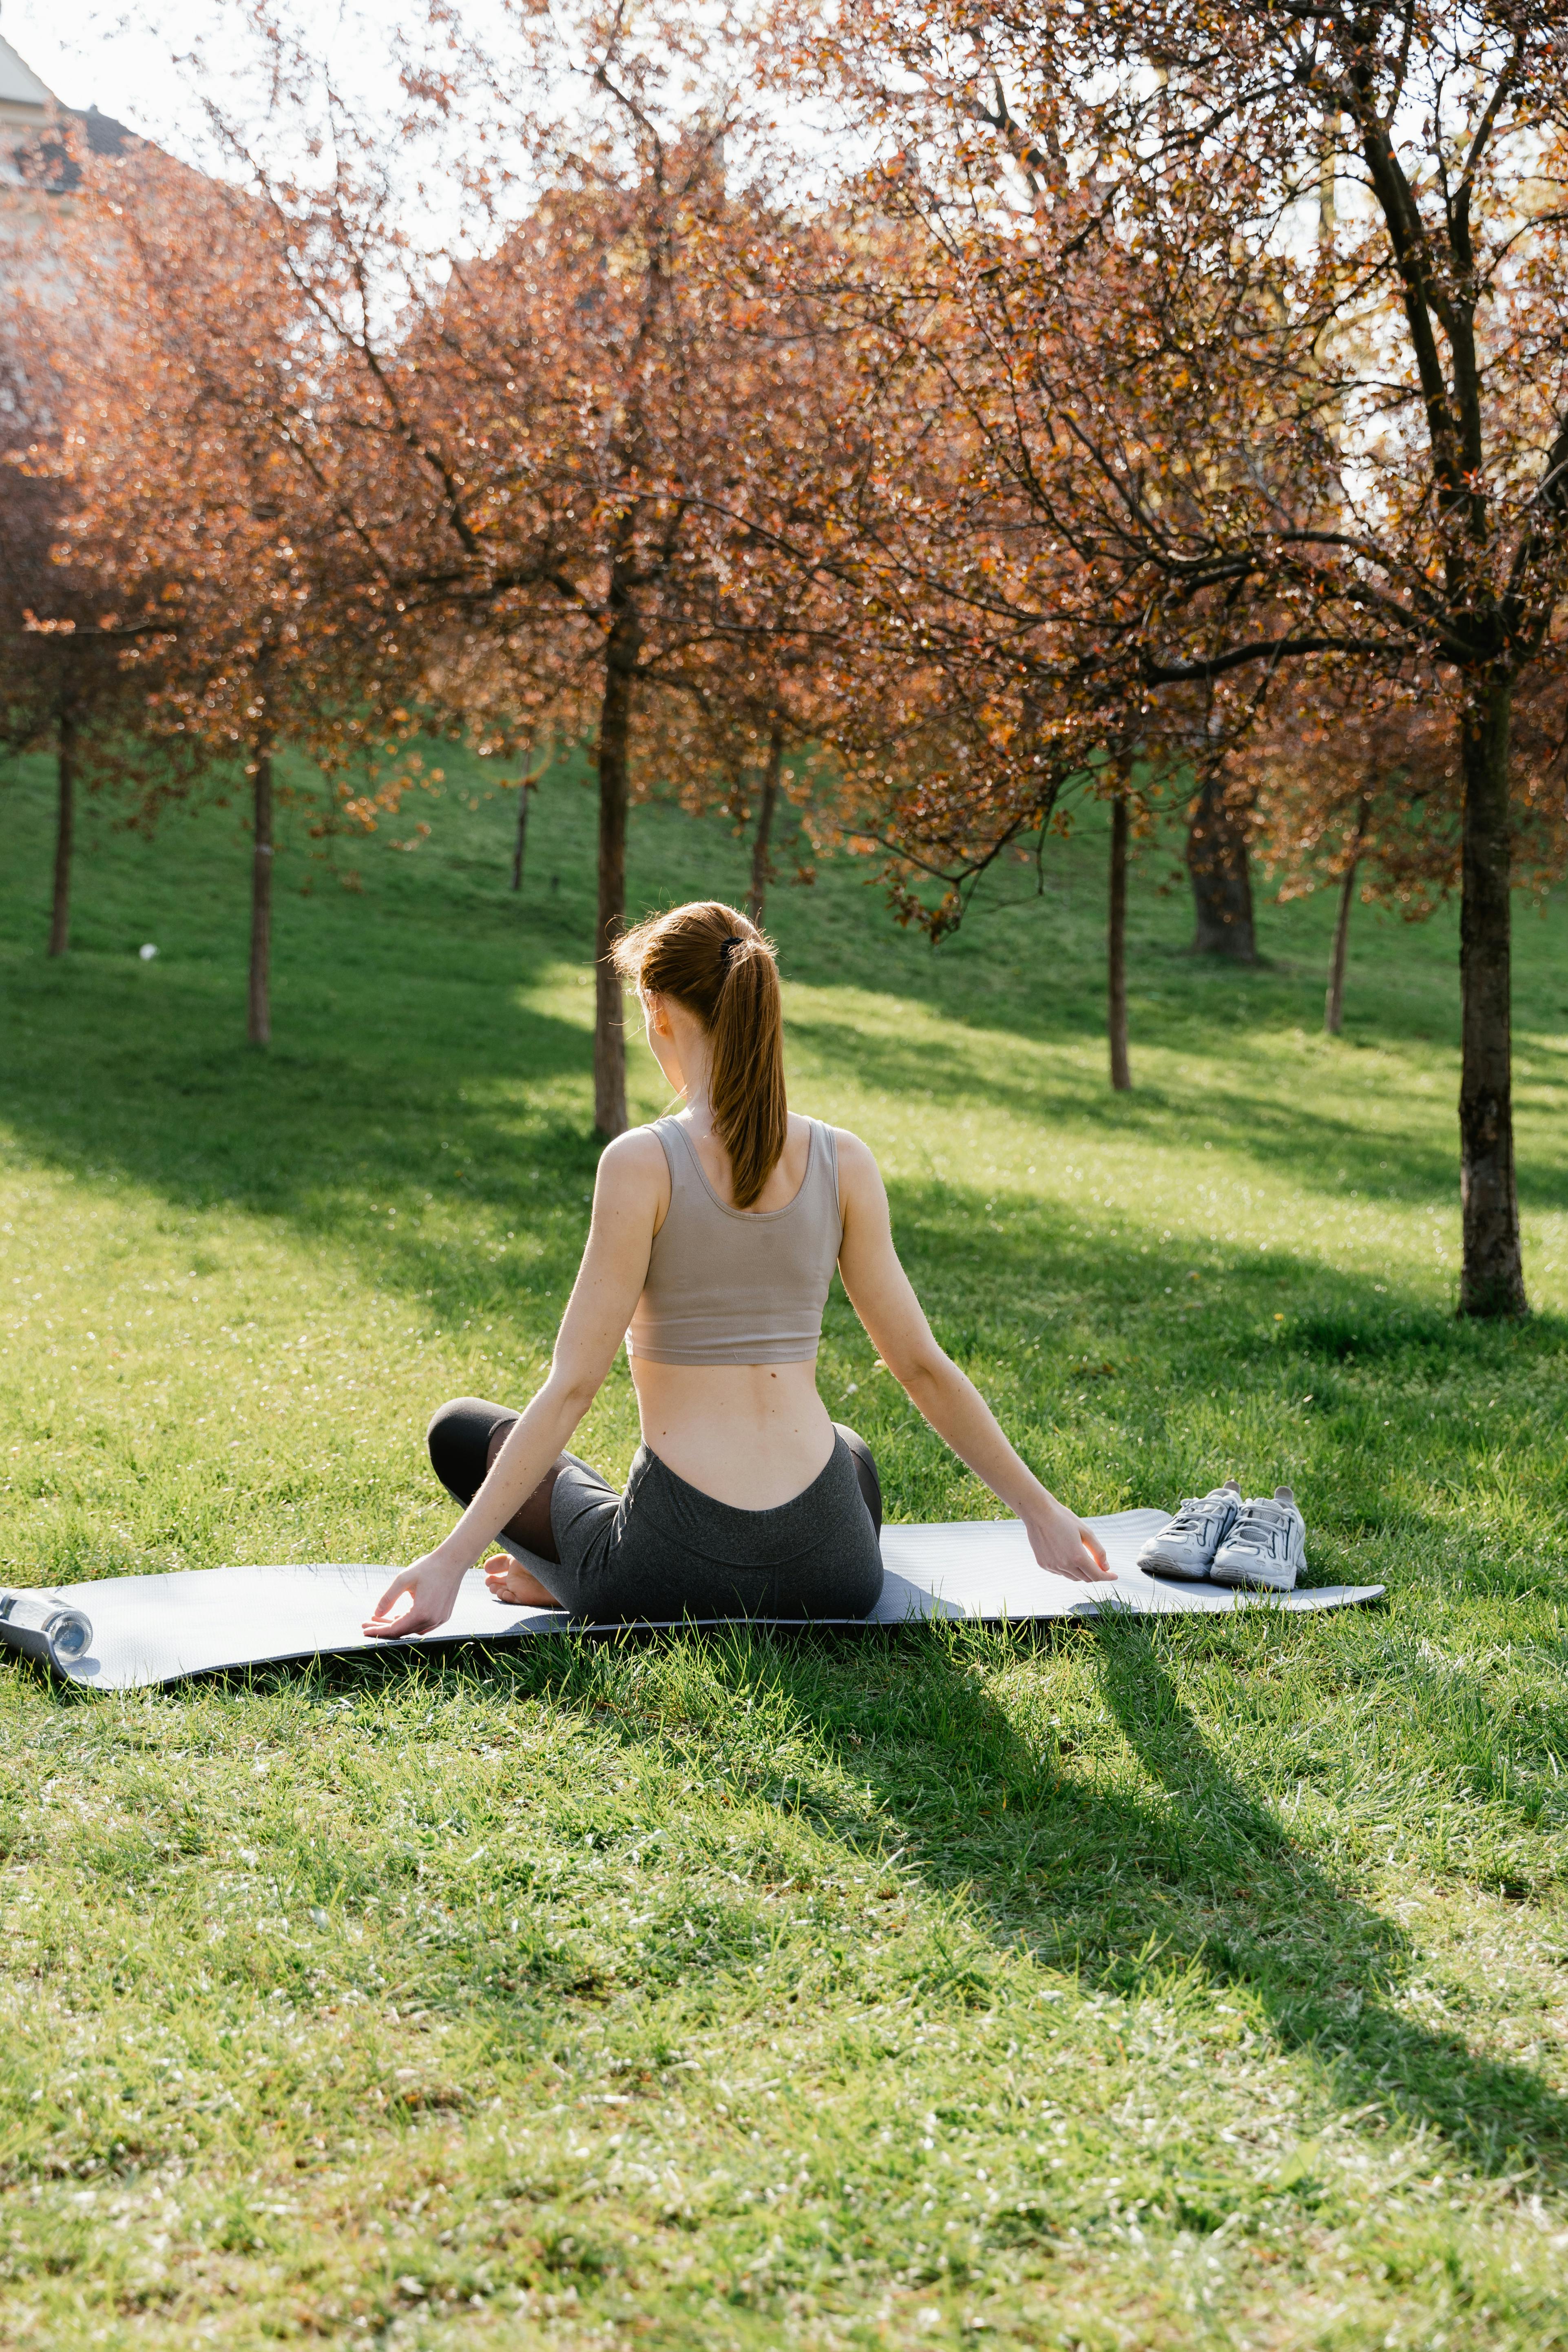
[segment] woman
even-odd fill
[[[1087,1582],[1110,1575],[1097,1538],[1049,1494],[1014,1451],[977,1391],[936,1344],[893,1246],[885,1192],[872,1153],[855,1137],[787,1110],[780,986],[772,946],[746,919],[720,902],[694,902],[640,924],[616,945],[616,965],[638,991],[650,1049],[684,1108],[611,1141],[599,1160],[590,1234],[545,1383],[521,1416],[483,1400],[459,1399],[437,1412],[427,1439],[437,1475],[466,1509],[449,1538],[392,1580],[364,1630],[379,1636],[431,1632],[448,1617],[464,1573],[498,1538],[530,1561],[502,1553],[486,1563],[490,1591],[503,1603],[563,1607],[595,1622],[742,1616],[815,1620],[867,1616],[881,1594],[880,1500],[874,1463],[860,1438],[831,1421],[815,1386],[821,1319],[834,1265],[879,1356],[939,1434],[1023,1521],[1040,1567]],[[644,1439],[624,1496],[563,1447],[596,1394],[625,1337]]]

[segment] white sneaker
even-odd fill
[[[1272,1498],[1249,1498],[1243,1503],[1234,1526],[1215,1555],[1210,1575],[1215,1582],[1235,1587],[1252,1587],[1282,1591],[1292,1590],[1304,1565],[1304,1523],[1290,1487],[1279,1487]]]
[[[1240,1489],[1234,1477],[1201,1498],[1186,1498],[1168,1525],[1145,1541],[1137,1556],[1137,1565],[1148,1573],[1196,1580],[1208,1578],[1217,1549],[1226,1538],[1242,1507]]]

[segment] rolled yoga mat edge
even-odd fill
[[[742,1623],[801,1627],[801,1620],[690,1619],[595,1624],[556,1610],[508,1608],[494,1602],[478,1569],[466,1576],[451,1617],[432,1633],[392,1642],[366,1637],[362,1623],[396,1570],[384,1563],[298,1563],[154,1573],[16,1593],[0,1591],[0,1645],[27,1651],[79,1687],[107,1692],[153,1686],[206,1673],[393,1648],[436,1648],[461,1642],[505,1643],[551,1632],[656,1632]],[[1304,1587],[1287,1594],[1256,1593],[1152,1579],[1135,1567],[1137,1548],[1170,1514],[1147,1507],[1089,1519],[1118,1575],[1116,1586],[1089,1586],[1040,1570],[1016,1519],[883,1528],[885,1581],[881,1601],[872,1617],[813,1620],[825,1630],[882,1628],[933,1618],[996,1624],[1094,1618],[1111,1609],[1139,1615],[1221,1613],[1258,1606],[1296,1614],[1364,1603],[1383,1596],[1382,1585]]]

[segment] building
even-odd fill
[[[4,37],[0,36],[0,301],[10,307],[19,295],[68,299],[68,276],[63,265],[58,227],[70,212],[72,192],[80,184],[82,153],[125,156],[143,144],[126,126],[93,107],[84,110],[67,107],[52,93]],[[0,352],[11,339],[7,321],[0,313]]]

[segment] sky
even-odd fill
[[[274,173],[288,177],[292,163],[307,180],[316,176],[300,139],[321,114],[268,113],[265,53],[249,32],[245,0],[152,0],[135,12],[106,0],[0,0],[0,34],[67,106],[96,106],[179,158],[216,177],[247,176],[245,166],[212,129],[203,96],[220,106],[244,148]],[[402,92],[393,63],[392,42],[401,19],[418,24],[420,9],[359,0],[282,0],[280,15],[305,29],[310,48],[326,65],[337,93],[368,131],[390,124],[402,110]],[[469,211],[439,146],[389,137],[378,144],[416,241],[437,256],[473,247]],[[468,0],[464,22],[489,30],[498,16],[492,0]]]
[[[170,0],[165,9],[137,12],[94,5],[92,0],[4,0],[0,7],[0,33],[65,104],[83,108],[92,104],[194,160],[196,146],[188,83],[172,62],[174,54],[211,33],[219,15],[207,0]]]
[[[207,125],[200,92],[215,97],[239,129],[244,145],[276,169],[287,171],[302,118],[268,119],[266,78],[246,21],[245,0],[149,0],[134,10],[120,0],[0,0],[0,34],[67,106],[96,106],[185,162],[224,177],[237,171]],[[326,62],[335,90],[367,130],[392,123],[402,109],[391,47],[401,22],[413,32],[424,12],[413,0],[279,0],[283,14],[307,28],[310,46]],[[440,142],[416,149],[395,137],[379,142],[394,182],[407,188],[409,217],[433,244],[465,242],[464,209]],[[521,55],[506,29],[505,0],[464,0],[463,31],[494,40],[501,56]],[[791,107],[787,144],[796,162],[823,153],[822,132]],[[690,24],[723,8],[723,0],[690,0]],[[499,117],[504,149],[506,112]]]
[[[212,168],[217,159],[195,93],[201,82],[245,114],[247,69],[255,58],[237,0],[158,0],[134,10],[97,0],[0,0],[0,34],[65,104],[79,108],[94,105],[187,161]],[[304,9],[313,41],[330,57],[335,77],[351,102],[371,112],[394,91],[384,33],[393,11],[365,9],[352,0],[308,0]]]

